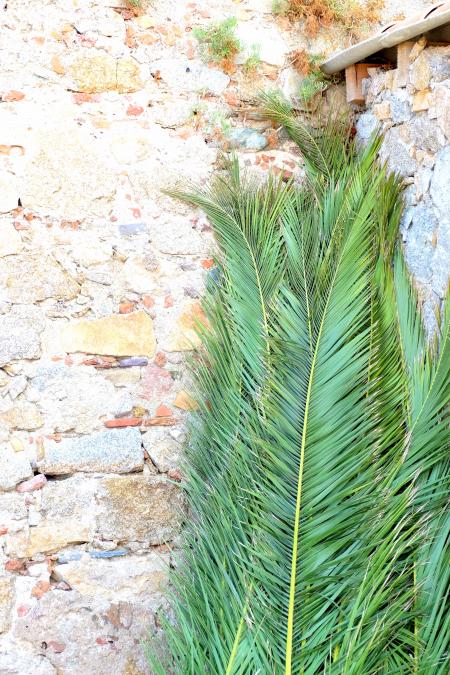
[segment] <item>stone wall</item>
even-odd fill
[[[416,280],[422,302],[426,324],[430,334],[436,326],[435,313],[448,289],[450,264],[450,45],[428,45],[423,38],[411,43],[408,74],[400,79],[398,70],[369,69],[370,77],[365,81],[366,109],[357,120],[357,130],[360,138],[366,140],[378,126],[384,133],[381,155],[387,162],[389,168],[401,174],[405,181],[405,209],[401,224],[401,231],[408,265]]]
[[[270,0],[154,1],[137,17],[119,0],[4,0],[0,9],[0,671],[1,675],[146,674],[140,638],[148,632],[159,635],[158,611],[166,606],[162,590],[183,519],[180,464],[186,417],[195,404],[183,360],[195,340],[194,323],[202,318],[199,299],[214,258],[210,227],[202,214],[168,198],[160,190],[179,181],[203,182],[215,167],[218,150],[236,146],[242,164],[264,177],[270,169],[288,176],[301,169],[297,151],[280,130],[249,115],[257,90],[280,87],[289,95],[296,95],[300,81],[288,55],[293,49],[330,52],[342,46],[346,38],[338,27],[331,27],[311,41],[298,25],[273,16]],[[229,74],[203,64],[191,27],[236,15],[243,50]],[[425,147],[409,161],[421,165],[421,207],[413,203],[412,228],[422,229],[420,208],[439,208],[440,163],[446,159],[440,141],[428,135],[432,148]],[[242,66],[254,43],[259,44],[261,61],[251,74]],[[359,121],[360,134],[374,122],[368,112]],[[418,115],[437,129],[440,117],[430,118],[427,112]],[[395,94],[380,88],[378,104]],[[433,255],[446,245],[439,231]],[[427,284],[438,268],[430,257]],[[406,128],[405,122],[395,122],[391,134]],[[437,78],[432,74],[432,96],[436,96]]]

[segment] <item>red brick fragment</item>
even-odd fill
[[[31,592],[31,595],[39,599],[46,593],[50,590],[50,583],[46,581],[39,581],[33,588]]]
[[[142,303],[145,306],[143,307],[149,308],[153,307],[155,303],[154,299],[151,296],[147,295],[145,296],[143,296]]]
[[[167,358],[165,354],[162,352],[157,352],[156,357],[155,355],[154,363],[161,368],[165,366],[167,362]]]
[[[3,101],[10,102],[23,100],[25,98],[25,94],[22,92],[15,90],[11,90],[11,91],[4,93],[1,97]]]
[[[5,564],[5,569],[8,571],[20,571],[25,565],[25,564],[23,560],[15,559],[10,559],[12,560],[8,560]]]
[[[65,649],[65,644],[54,641],[50,641],[47,646],[55,653],[60,653],[64,651]]]
[[[157,407],[157,408],[155,412],[155,416],[158,417],[169,417],[173,414],[171,409],[167,406],[163,404],[162,404]]]
[[[207,270],[211,268],[214,264],[214,259],[204,259],[206,260],[202,260],[201,263],[202,267]]]
[[[174,301],[171,295],[166,295],[164,299],[164,307],[167,308],[173,307],[174,303]]]
[[[105,427],[110,428],[114,428],[131,427],[138,426],[142,424],[142,418],[133,417],[131,418],[121,418],[117,419],[109,420],[104,423]]]
[[[124,302],[119,304],[119,313],[122,314],[126,314],[132,312],[134,309],[134,303],[132,302]]]
[[[23,493],[32,492],[41,489],[45,485],[47,481],[46,477],[42,474],[38,474],[32,478],[19,484],[16,488],[16,492]]]
[[[17,615],[20,617],[22,617],[28,614],[31,608],[30,606],[26,605],[19,605],[17,608]]]
[[[126,112],[128,116],[137,116],[141,115],[144,111],[144,108],[140,106],[133,105],[129,105]]]
[[[96,358],[90,358],[82,361],[82,365],[84,365],[91,366],[89,365],[95,366],[99,364],[100,363],[98,359]]]
[[[8,528],[6,527],[0,527],[0,536],[2,536],[8,533]]]
[[[73,99],[75,104],[80,105],[83,103],[96,102],[98,102],[99,98],[98,96],[91,94],[80,92],[75,92],[73,95]]]
[[[181,482],[182,478],[181,472],[177,469],[170,469],[167,473],[168,477],[178,482]]]

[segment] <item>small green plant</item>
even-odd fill
[[[211,129],[216,130],[223,134],[227,133],[231,128],[231,124],[229,120],[222,112],[218,111],[213,114],[210,119],[210,123]]]
[[[260,52],[260,45],[255,44],[251,46],[250,54],[242,66],[244,73],[248,75],[254,73],[259,67],[261,63]]]
[[[152,5],[152,0],[125,0],[126,5],[128,9],[132,11],[135,16],[143,15],[150,5]]]
[[[311,100],[316,94],[325,90],[328,86],[336,81],[336,78],[327,76],[320,70],[320,64],[324,57],[322,54],[309,54],[306,50],[302,49],[291,52],[290,56],[291,64],[304,79],[301,84],[299,94],[300,98],[305,102]]]
[[[273,14],[278,15],[286,15],[287,13],[288,7],[288,3],[284,0],[273,0],[272,5],[272,10]]]
[[[235,33],[237,22],[235,17],[229,17],[221,22],[212,24],[205,28],[196,27],[193,31],[193,35],[202,46],[203,56],[206,61],[211,61],[217,63],[226,62],[231,63],[235,56],[239,52],[241,45]]]
[[[319,64],[323,59],[323,55],[319,54],[310,54],[308,57],[308,72],[300,87],[300,97],[306,102],[310,101],[314,96],[320,92],[323,92],[330,84],[334,83],[335,79],[324,74],[320,69]]]

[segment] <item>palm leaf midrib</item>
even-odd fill
[[[348,237],[341,249],[327,295],[314,345],[308,381],[301,435],[298,481],[296,500],[293,535],[292,558],[289,593],[289,601],[287,623],[286,656],[285,673],[290,675],[292,668],[292,659],[294,624],[296,584],[299,541],[302,493],[304,472],[305,455],[309,420],[309,412],[316,365],[324,327],[329,305],[335,287],[348,241]],[[339,216],[333,230],[333,234],[338,231]],[[304,290],[307,294],[307,285]]]

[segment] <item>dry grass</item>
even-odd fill
[[[236,70],[234,59],[242,46],[236,36],[236,31],[237,21],[234,17],[230,17],[219,23],[212,23],[207,28],[199,27],[194,28],[193,34],[200,44],[202,48],[202,55],[205,61],[215,63],[225,72],[232,75]]]
[[[364,2],[357,0],[276,0],[274,7],[275,12],[288,17],[291,21],[304,20],[306,33],[311,37],[315,37],[321,27],[325,27],[335,23],[342,25],[348,32],[357,35],[359,30],[366,25],[377,22],[380,17],[380,11],[384,4],[384,0],[368,0]]]
[[[149,0],[125,0],[126,5],[128,10],[130,10],[136,16],[140,16],[138,15],[144,14],[149,4]]]

